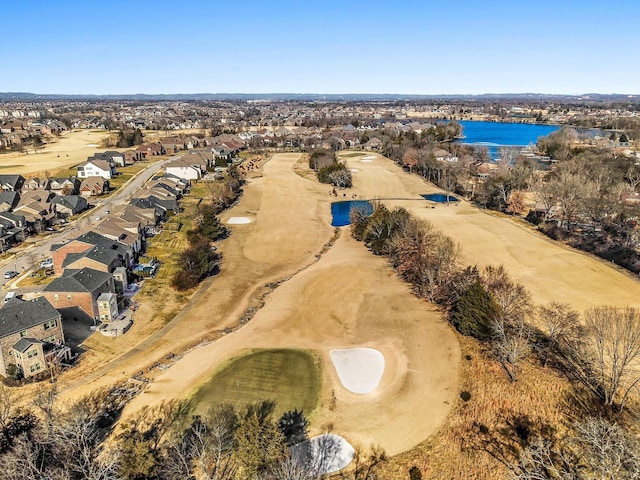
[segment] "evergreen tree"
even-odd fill
[[[307,440],[307,428],[309,424],[302,411],[294,410],[285,412],[278,421],[278,427],[280,431],[284,436],[287,446],[291,446]]]
[[[468,336],[472,336],[479,339],[487,339],[491,333],[491,324],[499,312],[499,308],[492,296],[485,289],[479,281],[475,281],[467,290],[456,303],[453,310],[452,319],[452,323],[457,330],[464,335]]]

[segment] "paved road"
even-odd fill
[[[33,265],[39,266],[40,261],[50,257],[51,245],[65,242],[77,237],[80,233],[90,229],[92,224],[98,223],[97,217],[105,217],[107,211],[111,211],[127,203],[144,184],[167,163],[182,155],[178,155],[150,165],[131,179],[111,196],[97,201],[92,209],[86,212],[73,222],[64,226],[60,231],[46,235],[41,235],[37,238],[28,239],[29,247],[15,249],[16,254],[1,262],[0,267],[0,282],[3,282],[4,291],[14,290],[13,285],[22,275],[27,275]],[[17,271],[20,276],[9,280],[3,278],[6,271]],[[16,289],[18,293],[25,293],[35,289]]]

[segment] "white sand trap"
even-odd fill
[[[341,382],[346,389],[354,393],[365,394],[372,392],[378,385],[383,375],[385,366],[385,360],[383,354],[377,350],[370,348],[356,348],[352,349],[335,349],[330,351],[330,356]]]
[[[246,217],[231,217],[227,220],[226,224],[247,224],[252,223],[250,219]]]
[[[370,163],[374,160],[370,159],[361,159],[360,161],[364,163]]]
[[[98,147],[101,145],[95,144],[87,144],[86,147]]]
[[[366,161],[366,160],[370,161],[376,159],[377,157],[373,155],[369,155],[362,158],[361,161]]]
[[[323,434],[306,441],[300,443],[292,447],[293,456],[302,463],[310,467],[311,471],[319,475],[334,473],[344,468],[350,464],[354,456],[354,448],[343,438],[334,434]]]
[[[356,168],[352,168],[349,170],[353,173],[356,173],[360,171],[360,170]]]

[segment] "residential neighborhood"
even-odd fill
[[[108,151],[97,153],[78,166],[76,176],[62,177],[0,175],[0,227],[2,231],[0,242],[3,252],[16,248],[28,239],[37,241],[38,235],[54,239],[49,248],[48,258],[33,266],[33,274],[45,272],[52,277],[40,290],[23,295],[10,290],[0,311],[1,351],[0,375],[13,378],[45,376],[50,369],[72,364],[79,349],[65,345],[64,328],[81,325],[110,336],[124,334],[131,325],[133,307],[136,303],[131,297],[139,291],[138,281],[156,274],[160,263],[143,259],[149,239],[162,231],[163,224],[173,215],[180,212],[182,198],[189,193],[192,185],[214,170],[217,149],[205,146],[206,142],[194,137],[182,143],[171,138],[163,147],[159,143],[143,146],[130,155],[126,152]],[[102,215],[92,215],[92,210],[108,204],[113,194],[110,183],[119,177],[118,168],[124,168],[149,156],[164,155],[169,144],[172,156],[165,156],[160,173],[153,175],[140,187],[130,192],[126,203],[111,210],[104,210]],[[245,145],[235,137],[235,143],[227,147],[224,165]],[[56,244],[55,239],[62,232],[66,232]],[[27,275],[27,270],[15,274]]]
[[[558,109],[552,104],[534,101],[515,107],[504,101],[498,110],[495,104],[474,105],[464,101],[442,104],[435,101],[415,102],[328,102],[321,105],[307,102],[249,102],[203,102],[197,112],[181,102],[141,102],[112,109],[90,101],[80,104],[93,110],[91,116],[80,113],[69,114],[63,101],[15,102],[0,110],[1,136],[5,150],[20,149],[38,135],[46,142],[72,129],[105,129],[115,126],[124,129],[156,129],[157,135],[140,136],[141,144],[117,146],[113,135],[105,140],[105,149],[96,151],[68,172],[67,176],[0,174],[0,250],[6,252],[39,235],[49,235],[53,238],[68,225],[81,225],[74,236],[65,235],[62,242],[52,242],[43,269],[54,277],[37,294],[61,315],[59,322],[85,322],[95,327],[113,322],[127,312],[131,301],[130,289],[141,276],[157,272],[160,264],[145,257],[148,240],[162,231],[164,223],[180,212],[182,199],[190,193],[193,184],[207,178],[220,179],[227,165],[236,161],[243,150],[342,150],[352,148],[395,157],[389,146],[393,138],[440,137],[438,121],[469,118],[477,120],[510,118],[514,121],[556,121]],[[495,175],[496,165],[486,153],[444,144],[430,153],[436,162],[471,171],[470,188],[479,188]],[[157,159],[164,159],[162,169],[129,194],[120,209],[102,208],[121,186],[122,173],[129,168],[143,169]],[[615,142],[591,136],[582,140],[585,144],[602,145],[633,156],[621,137]],[[546,168],[552,160],[539,154],[529,146],[520,151],[519,155]],[[574,115],[606,116],[621,113],[593,107],[576,108]],[[45,338],[35,333],[29,337],[44,343]]]

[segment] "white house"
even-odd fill
[[[78,178],[85,178],[94,176],[98,176],[107,179],[111,179],[116,173],[115,166],[104,160],[90,160],[85,163],[77,167],[78,171]]]
[[[166,174],[175,176],[181,179],[184,179],[190,181],[197,181],[201,176],[201,169],[197,166],[192,165],[182,160],[176,160],[165,165],[165,170]]]
[[[119,152],[115,151],[106,151],[104,152],[97,153],[87,159],[88,161],[99,160],[103,160],[108,162],[113,165],[117,166],[126,167],[126,162],[124,153]]]

